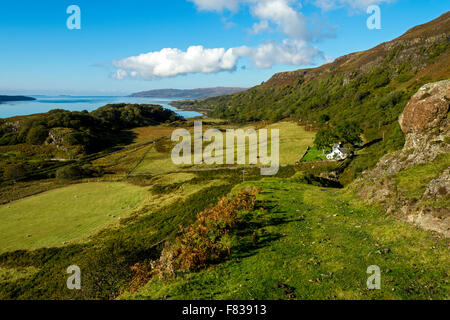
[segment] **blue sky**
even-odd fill
[[[356,51],[365,50],[396,37],[415,25],[425,23],[448,11],[450,2],[440,0],[192,0],[170,0],[166,1],[120,0],[109,1],[93,0],[1,0],[0,8],[0,94],[39,94],[118,95],[158,88],[190,88],[220,86],[234,86],[251,87],[264,81],[277,72],[317,66],[330,59]],[[380,5],[381,13],[381,30],[369,30],[365,23],[370,15],[365,12],[370,4]],[[69,30],[65,23],[70,15],[65,11],[72,4],[81,8],[81,30]]]

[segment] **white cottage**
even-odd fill
[[[327,154],[326,158],[329,160],[343,160],[347,158],[349,156],[344,152],[342,143],[338,143],[338,144],[333,145],[331,153]]]

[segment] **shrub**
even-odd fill
[[[77,165],[72,165],[66,166],[61,168],[56,171],[56,178],[63,180],[74,180],[91,177],[99,177],[103,175],[103,169],[99,167],[95,167],[88,164],[81,167]]]
[[[25,177],[27,173],[27,171],[24,165],[22,164],[11,164],[13,165],[8,165],[5,169],[3,174],[3,178],[6,180],[16,180]]]
[[[349,143],[354,145],[359,144],[363,141],[362,140],[360,136],[362,132],[362,131],[358,123],[354,121],[345,121],[337,126],[335,130],[335,134],[341,139]]]
[[[66,166],[61,168],[56,171],[56,177],[57,179],[66,180],[74,180],[81,179],[83,176],[83,172],[80,167],[75,165],[70,165],[72,166]]]
[[[180,227],[180,235],[172,245],[167,245],[163,250],[159,260],[151,262],[152,270],[153,275],[157,274],[164,275],[168,273],[172,275],[178,272],[182,272],[198,270],[205,267],[209,264],[220,260],[230,255],[230,242],[226,238],[239,221],[238,216],[240,212],[244,210],[248,211],[253,210],[256,202],[256,196],[262,189],[253,187],[243,190],[231,198],[224,197],[220,199],[217,205],[198,213],[195,223],[185,228]],[[141,273],[137,273],[138,277],[142,277]]]
[[[26,142],[27,144],[36,145],[40,145],[45,141],[48,136],[48,131],[44,126],[40,125],[40,126],[33,127],[29,130],[26,138]]]
[[[336,137],[330,130],[326,129],[317,132],[314,142],[315,146],[319,149],[328,149],[329,146],[335,142],[336,138]]]

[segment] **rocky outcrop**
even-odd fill
[[[450,80],[446,80],[444,81],[428,84],[419,89],[419,91],[413,96],[401,115],[399,119],[400,126],[405,134],[418,133],[427,133],[431,131],[448,129],[448,120],[447,115],[449,107],[450,97]]]
[[[370,202],[382,203],[387,211],[395,213],[401,218],[425,228],[439,232],[448,237],[450,236],[450,211],[445,205],[445,199],[449,198],[450,185],[449,162],[437,177],[432,177],[427,183],[426,189],[420,199],[412,199],[402,193],[397,187],[396,175],[401,173],[406,169],[411,168],[434,161],[440,155],[450,153],[450,129],[448,115],[450,104],[450,79],[425,85],[412,97],[399,119],[399,123],[405,135],[405,144],[402,150],[387,155],[382,158],[374,169],[364,172],[360,178],[354,182],[354,187],[358,194]],[[419,175],[416,179],[424,179]]]
[[[45,142],[45,145],[49,145],[54,147],[57,151],[56,156],[63,158],[73,158],[80,154],[84,152],[84,148],[80,145],[74,145],[74,143],[70,141],[70,136],[77,132],[73,129],[69,128],[56,127],[58,128],[52,128],[49,132],[48,137]]]

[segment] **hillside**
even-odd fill
[[[196,119],[184,119],[158,105],[108,105],[92,112],[70,112],[64,110],[0,120],[0,300],[67,299],[79,300],[148,299],[218,299],[247,300],[281,299],[446,300],[450,299],[449,222],[449,181],[450,149],[448,113],[450,106],[449,53],[450,13],[433,21],[412,29],[399,38],[367,51],[348,55],[318,68],[278,74],[265,83],[247,91],[199,101],[189,100],[189,106],[233,121],[204,117],[201,134],[196,134],[187,149],[192,152],[192,146],[209,147],[206,130],[217,129],[214,141],[226,140],[227,129],[275,129],[279,138],[279,172],[271,177],[261,175],[262,158],[252,163],[174,163],[171,134],[181,127],[194,134]],[[324,160],[326,153],[315,141],[327,130],[347,144],[349,155],[345,160]],[[238,155],[239,145],[261,151],[270,144],[249,138],[248,143],[226,144],[214,151],[215,156]],[[81,290],[67,290],[67,266],[78,266],[82,273]],[[381,284],[376,290],[368,286],[370,268],[379,267]]]
[[[406,142],[402,149],[384,156],[373,169],[365,172],[351,187],[354,192],[371,204],[380,204],[389,212],[394,214],[399,218],[417,224],[423,228],[433,230],[441,233],[450,238],[450,180],[449,176],[450,156],[450,126],[448,115],[450,108],[450,80],[425,85],[414,95],[399,118],[399,123],[406,136]]]
[[[330,63],[317,68],[280,73],[275,75],[265,83],[240,93],[212,98],[187,104],[190,109],[209,110],[209,114],[214,117],[230,119],[237,122],[245,122],[259,120],[277,121],[286,118],[296,119],[317,129],[334,127],[348,120],[356,121],[363,130],[365,142],[374,142],[352,165],[349,169],[347,181],[356,177],[364,170],[376,164],[379,158],[389,152],[403,148],[404,136],[397,122],[398,117],[413,94],[423,85],[430,82],[446,79],[450,77],[449,35],[450,29],[450,13],[448,12],[426,24],[413,28],[398,38],[381,44],[372,49],[343,56]]]
[[[99,174],[89,166],[90,162],[79,160],[92,154],[123,144],[128,144],[133,140],[134,134],[129,129],[146,126],[151,126],[185,120],[174,112],[158,105],[112,104],[100,108],[90,113],[86,111],[76,112],[56,109],[45,113],[0,120],[0,183],[9,183],[25,179],[46,178],[55,175],[55,169],[59,167],[58,160],[71,161],[78,160],[81,166],[88,165],[89,168],[70,168],[66,173],[80,177],[86,174],[90,176]]]
[[[120,299],[165,300],[220,300],[224,299],[239,300],[268,300],[350,299],[354,300],[389,299],[448,299],[448,258],[448,240],[434,237],[431,233],[413,228],[388,216],[381,210],[366,205],[355,197],[332,189],[307,185],[296,175],[289,179],[266,178],[258,182],[250,182],[237,186],[236,190],[252,186],[263,188],[257,199],[256,208],[239,216],[238,227],[231,232],[226,241],[231,245],[231,256],[225,261],[211,265],[196,272],[179,273],[175,276],[155,276],[141,287],[123,294]],[[381,290],[368,290],[366,286],[367,275],[366,270],[369,265],[377,265],[381,268],[382,282]]]
[[[141,135],[136,141],[146,141],[100,157],[92,163],[109,174],[97,178],[66,181],[50,179],[36,183],[19,183],[0,189],[1,210],[5,217],[13,217],[5,226],[5,245],[0,251],[0,299],[7,299],[205,299],[448,299],[448,239],[430,231],[419,229],[397,219],[377,204],[368,204],[349,187],[343,189],[318,176],[337,167],[342,163],[295,163],[312,141],[314,133],[305,131],[298,123],[286,121],[267,125],[280,128],[280,150],[285,158],[277,176],[264,178],[257,167],[246,168],[245,175],[237,168],[209,168],[203,167],[173,168],[169,165],[171,148],[168,130],[177,127],[151,126],[135,130]],[[77,264],[83,271],[82,290],[66,290],[66,266]],[[380,267],[383,287],[379,290],[367,290],[367,267],[374,264]],[[224,131],[230,124],[219,125],[211,119],[205,126],[213,125]],[[56,232],[47,226],[60,226],[64,232]],[[85,218],[76,223],[64,224],[81,216]],[[189,120],[183,125],[189,128],[194,120]],[[432,176],[426,172],[419,178]]]
[[[169,98],[176,98],[197,99],[201,99],[223,95],[231,94],[247,90],[246,88],[226,87],[216,87],[214,88],[206,88],[188,89],[184,90],[180,89],[161,89],[145,91],[132,94],[131,97],[146,97]]]

